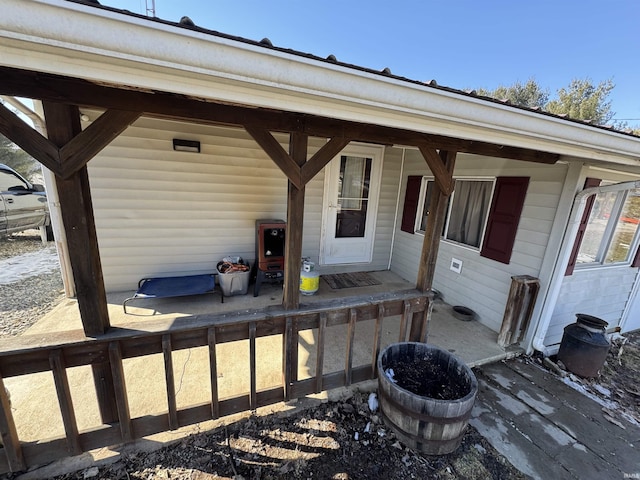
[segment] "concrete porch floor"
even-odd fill
[[[253,297],[252,285],[247,295],[227,297],[221,302],[220,293],[190,297],[133,301],[127,308],[129,315],[123,312],[122,301],[134,292],[120,292],[107,296],[111,326],[144,329],[145,323],[207,313],[258,309],[273,305],[281,305],[283,288],[277,284],[263,284],[260,297]],[[21,442],[29,442],[65,435],[52,374],[46,372],[28,376],[4,379],[12,400],[12,410]],[[496,344],[497,334],[476,321],[466,322],[453,317],[451,307],[439,300],[434,307],[428,342],[455,353],[472,367],[508,357],[508,352]],[[163,355],[158,354],[124,360],[124,368],[132,418],[167,411]],[[210,401],[208,351],[205,346],[172,352],[178,409]],[[220,398],[228,398],[249,392],[249,351],[248,340],[222,344],[217,347],[219,391]],[[67,369],[79,431],[99,426],[101,421],[90,367],[77,367]],[[322,280],[317,295],[301,297],[301,303],[308,304],[333,298],[364,295],[412,289],[413,285],[387,270],[371,274],[382,283],[372,286],[333,290]],[[282,335],[257,338],[258,370],[258,390],[282,384]],[[24,334],[45,337],[53,332],[82,329],[76,301],[68,298]],[[326,334],[324,374],[344,369],[346,339],[345,326],[328,327]],[[300,331],[298,377],[304,379],[315,375],[315,360],[316,330]],[[367,364],[371,359],[371,349],[374,320],[357,323],[353,352],[353,366]],[[381,348],[398,340],[400,317],[392,317],[384,320]],[[167,432],[165,439],[174,439],[178,432]]]
[[[261,287],[259,296],[253,297],[253,284],[249,285],[248,294],[225,297],[222,303],[220,290],[218,284],[213,295],[151,299],[135,299],[128,304],[126,315],[123,310],[122,304],[125,299],[133,295],[133,291],[117,292],[108,294],[107,298],[110,321],[112,326],[117,327],[153,320],[163,320],[202,314],[232,312],[242,310],[251,310],[280,305],[282,301],[282,285],[265,283]],[[456,354],[471,367],[505,358],[507,352],[497,345],[497,333],[476,321],[460,321],[453,316],[452,307],[441,300],[437,300],[434,307],[432,322],[429,327],[429,342]],[[334,290],[326,282],[321,279],[318,292],[313,295],[300,295],[300,305],[318,303],[332,299],[414,289],[414,285],[390,271],[368,272],[381,284],[362,287],[346,288]],[[82,325],[76,299],[67,299],[25,332],[25,335],[38,335],[56,331],[81,330]],[[332,345],[327,343],[328,349]]]

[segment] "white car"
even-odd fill
[[[4,164],[0,164],[0,236],[29,229],[43,227],[47,228],[47,235],[50,239],[50,220],[46,194],[44,186],[37,184],[32,184],[14,170]]]

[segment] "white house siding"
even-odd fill
[[[480,256],[478,251],[460,246],[448,241],[441,241],[435,270],[434,287],[442,293],[446,302],[451,305],[462,305],[472,309],[478,314],[479,321],[495,331],[500,328],[511,284],[511,277],[518,274],[538,277],[567,170],[567,165],[547,165],[462,154],[458,154],[453,177],[478,177],[523,176],[531,177],[510,263],[506,265]],[[396,224],[396,237],[391,269],[408,280],[415,281],[417,277],[418,263],[424,237],[420,234],[410,234],[400,231],[400,217]],[[407,150],[401,195],[403,202],[406,186],[408,175],[429,175],[424,159],[415,150]],[[463,266],[460,274],[450,271],[451,258],[461,259]]]
[[[636,268],[636,279],[633,290],[627,303],[625,311],[621,320],[621,332],[624,333],[640,329],[640,282],[638,270]]]
[[[372,263],[371,270],[387,270],[389,266],[391,248],[394,228],[394,222],[397,208],[398,194],[398,190],[400,182],[400,172],[402,157],[402,149],[387,147],[385,151],[378,208],[377,220]]]
[[[236,254],[252,262],[255,255],[255,220],[263,218],[286,219],[287,181],[285,176],[243,129],[202,125],[146,118],[137,121],[88,164],[101,258],[107,291],[134,290],[142,277],[205,273],[215,271],[216,263],[225,255]],[[393,218],[398,177],[385,171],[373,263],[366,270],[387,269]],[[321,171],[306,187],[303,254],[317,261],[321,235],[324,175]],[[174,152],[172,145],[173,137],[201,141],[201,153]],[[321,146],[323,139],[310,139],[310,156]],[[278,140],[288,150],[288,135],[277,135]],[[93,119],[98,114],[88,112]]]
[[[575,313],[584,313],[601,318],[609,323],[609,327],[619,326],[627,308],[635,308],[635,305],[628,305],[633,286],[637,279],[639,268],[625,267],[608,267],[581,269],[576,267],[572,275],[563,277],[562,284],[545,336],[544,345],[552,351],[559,346],[564,331],[564,327],[576,321]],[[603,185],[607,184],[638,180],[637,176],[622,172],[618,172],[594,167],[585,167],[583,176],[603,179]]]
[[[558,346],[562,339],[564,327],[575,322],[575,313],[584,313],[598,317],[608,322],[610,328],[618,325],[623,313],[638,273],[638,268],[622,267],[599,268],[586,270],[575,269],[572,275],[565,277],[556,304],[546,335],[544,343],[546,347]]]

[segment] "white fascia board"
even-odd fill
[[[540,150],[591,160],[627,165],[640,166],[640,139],[483,100],[246,43],[61,0],[3,0],[3,14],[0,18],[0,64],[10,66],[147,89],[166,91],[221,101],[314,114],[335,118]]]

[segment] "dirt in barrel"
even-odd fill
[[[392,380],[400,387],[420,396],[440,400],[454,400],[462,398],[470,392],[470,387],[460,375],[451,375],[443,365],[433,362],[431,358],[415,357],[410,359],[392,360],[387,365],[385,370],[389,377],[393,371]]]

